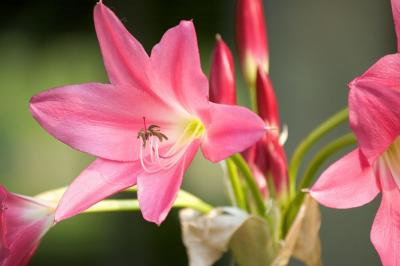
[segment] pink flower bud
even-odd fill
[[[236,103],[235,78],[234,69],[234,64],[232,54],[229,48],[226,44],[222,39],[220,35],[216,35],[216,44],[213,52],[212,59],[210,75],[210,101],[223,104],[235,105]]]
[[[279,142],[279,137],[274,134],[268,133],[262,140],[257,143],[256,153],[255,158],[255,163],[262,173],[268,178],[272,178],[275,191],[280,195],[286,192],[287,188],[288,179],[287,166],[287,162],[285,152],[283,148]]]
[[[238,0],[236,7],[236,29],[237,47],[242,70],[247,81],[252,87],[256,79],[257,66],[260,66],[265,73],[268,73],[269,67],[269,62],[268,47],[266,29],[262,0]]]
[[[279,133],[279,122],[278,105],[272,83],[269,75],[264,72],[261,68],[258,68],[257,73],[256,85],[257,97],[257,109],[259,114],[269,126],[277,127],[276,133]]]
[[[1,228],[0,235],[0,265],[6,266],[19,265],[27,265],[29,261],[39,244],[41,238],[50,228],[54,222],[54,206],[51,206],[46,203],[33,198],[22,196],[8,192],[3,186],[0,186],[0,224]]]

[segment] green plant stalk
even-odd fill
[[[105,212],[128,211],[136,211],[140,210],[139,203],[137,199],[112,199],[108,200],[104,200],[94,205],[82,213],[95,213]],[[173,204],[172,208],[190,208],[198,211],[204,214],[208,213],[212,208],[211,206],[201,201],[187,201],[178,197]]]
[[[260,216],[265,217],[266,217],[266,208],[263,197],[260,190],[259,189],[254,177],[247,163],[244,159],[241,154],[236,154],[230,157],[235,164],[243,175],[245,181],[253,197],[256,206],[257,212]]]
[[[106,212],[121,211],[135,211],[139,210],[139,204],[137,199],[106,199],[94,205],[85,211],[84,213]],[[174,203],[172,207],[179,208],[191,208],[205,214],[212,210],[214,207],[193,195],[183,190],[180,190]],[[66,189],[66,187],[56,189],[44,192],[37,195],[35,197],[52,203],[56,206],[58,202],[61,198]],[[130,187],[122,192],[136,192],[138,188],[134,187]]]
[[[249,90],[250,102],[251,110],[256,113],[258,113],[257,100],[257,96],[256,89],[255,85],[249,85]]]
[[[238,207],[246,211],[248,211],[246,202],[245,193],[244,193],[240,178],[238,174],[237,168],[235,164],[232,159],[228,158],[226,161],[227,170],[230,183],[231,184],[236,203],[237,207]]]
[[[291,202],[290,206],[285,216],[285,223],[283,237],[289,229],[297,214],[303,201],[306,194],[301,191],[303,189],[308,188],[311,184],[316,174],[320,168],[327,159],[338,151],[349,146],[356,144],[356,139],[353,133],[349,133],[331,142],[322,148],[313,158],[310,162],[306,169],[302,179],[298,188],[298,192],[295,197]]]
[[[296,179],[298,174],[299,168],[305,155],[310,148],[321,138],[342,123],[348,120],[348,109],[346,108],[337,113],[321,124],[315,129],[298,145],[293,154],[289,166],[289,192],[290,198],[295,197],[296,183]]]
[[[321,149],[314,157],[310,162],[304,173],[303,177],[297,190],[305,189],[303,188],[308,188],[311,184],[315,175],[324,162],[333,154],[338,151],[348,146],[356,144],[356,139],[353,133],[349,133],[331,142]]]

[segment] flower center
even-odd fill
[[[160,149],[160,143],[164,141],[169,141],[168,136],[163,133],[159,125],[151,125],[147,127],[145,118],[143,118],[144,126],[138,133],[137,138],[140,143],[140,161],[144,170],[149,173],[153,173],[173,167],[182,157],[194,139],[201,138],[205,130],[203,123],[198,118],[191,119],[184,127],[181,135],[170,145],[166,144],[163,149]]]
[[[378,167],[379,175],[382,176],[387,176],[384,171],[385,171],[389,170],[394,179],[394,180],[398,187],[400,187],[400,137],[398,137],[381,156],[378,161]]]

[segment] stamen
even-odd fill
[[[179,138],[167,150],[160,154],[160,143],[164,140],[168,140],[168,137],[162,133],[160,127],[156,125],[151,125],[147,128],[145,117],[143,117],[143,124],[146,128],[139,130],[138,137],[140,145],[140,162],[144,170],[149,173],[154,173],[163,170],[169,169],[174,166],[175,166],[185,153],[194,139],[201,137],[204,131],[204,125],[198,120],[194,120],[190,121]]]

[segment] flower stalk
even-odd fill
[[[315,129],[298,145],[293,154],[289,166],[289,191],[291,199],[295,196],[296,184],[296,180],[300,166],[302,162],[305,155],[314,144],[320,139],[327,134],[332,130],[344,122],[348,120],[348,110],[349,109],[345,108],[332,116]]]
[[[139,203],[137,199],[107,199],[97,203],[88,209],[83,212],[84,213],[114,212],[121,211],[136,211],[140,210]],[[185,191],[181,190],[178,193],[177,197],[173,204],[173,208],[191,208],[205,214],[212,210],[213,206],[207,203],[195,196]],[[44,192],[37,195],[34,197],[39,199],[46,200],[52,202],[57,202],[61,197],[67,188],[65,187],[60,188]],[[130,187],[122,192],[137,192],[137,188],[136,186]]]
[[[243,190],[243,186],[239,176],[237,167],[233,161],[232,159],[228,158],[226,161],[227,172],[232,189],[235,200],[236,205],[241,209],[246,210],[248,210],[246,202],[245,194]]]
[[[253,197],[255,204],[256,204],[257,212],[260,216],[265,217],[266,215],[266,207],[264,202],[263,197],[260,191],[253,175],[248,165],[244,159],[241,154],[236,154],[230,157],[235,164],[243,175],[245,181]]]
[[[353,133],[349,133],[331,142],[321,149],[314,157],[310,162],[306,169],[304,174],[298,187],[299,192],[303,189],[308,188],[311,184],[315,175],[325,161],[331,156],[338,151],[349,146],[356,144],[356,139]]]
[[[356,144],[356,139],[353,133],[348,133],[324,146],[312,159],[307,167],[298,187],[298,192],[295,197],[290,203],[290,206],[286,214],[286,219],[283,236],[288,231],[294,220],[302,204],[306,194],[303,190],[308,188],[311,184],[318,171],[323,164],[329,158],[334,154],[339,151],[343,149],[352,145]]]

